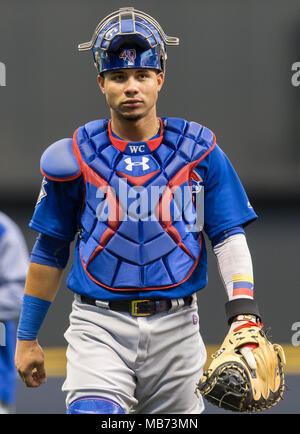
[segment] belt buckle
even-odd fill
[[[150,313],[138,313],[138,304],[143,302],[147,302],[151,300],[132,300],[131,303],[131,315],[136,317],[143,316],[148,316],[152,314]]]

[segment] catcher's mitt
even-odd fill
[[[200,392],[208,401],[224,409],[241,412],[253,412],[267,409],[277,404],[282,397],[284,389],[284,379],[283,366],[285,362],[285,357],[282,347],[269,341],[262,329],[262,323],[247,320],[234,322],[220,349],[211,357],[214,359],[197,385],[196,392]]]

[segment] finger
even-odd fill
[[[257,369],[257,365],[251,347],[243,346],[245,347],[243,347],[239,349],[241,353],[245,359],[250,369],[256,370]]]
[[[27,371],[23,371],[19,373],[19,374],[22,380],[28,388],[29,387],[37,387],[41,384],[39,380],[36,377],[34,373],[34,371],[30,371],[26,372]]]
[[[43,363],[39,365],[38,365],[34,371],[33,374],[33,376],[35,380],[40,382],[40,384],[45,383],[46,383],[46,373],[44,368],[44,364]]]
[[[40,379],[37,373],[38,372],[34,372],[32,375],[32,377],[34,384],[38,385],[38,386],[46,382],[46,379]]]
[[[25,378],[22,372],[18,370],[18,374],[21,380],[25,383]]]

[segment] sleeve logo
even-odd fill
[[[47,193],[45,189],[45,184],[46,186],[47,182],[45,178],[43,178],[40,191],[36,204],[36,206],[40,203],[43,198],[47,196]]]

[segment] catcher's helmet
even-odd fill
[[[100,22],[96,28],[90,42],[84,43],[78,46],[79,51],[92,50],[95,66],[99,74],[109,70],[128,68],[151,68],[165,71],[165,66],[167,57],[166,50],[166,45],[179,45],[179,39],[176,37],[170,37],[165,34],[159,23],[146,13],[136,10],[130,6],[119,10],[109,15]]]

